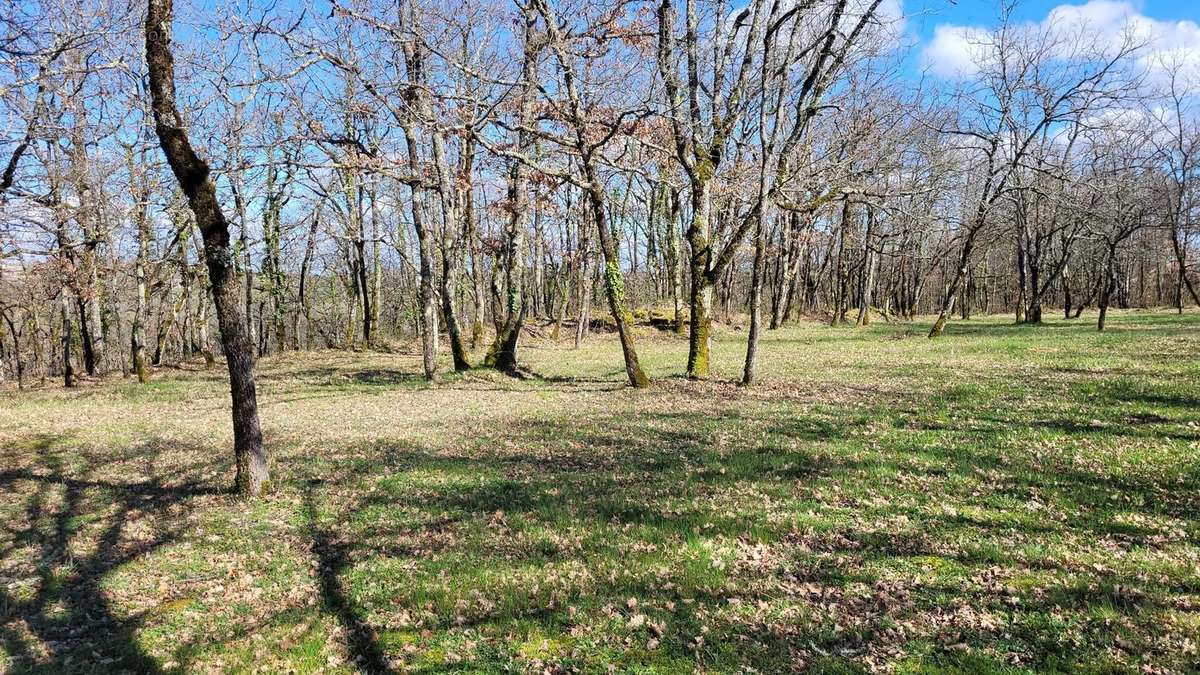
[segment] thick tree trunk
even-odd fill
[[[713,297],[713,285],[707,278],[707,263],[693,256],[692,277],[689,299],[689,350],[687,368],[688,378],[697,379],[708,377],[710,370],[711,332]]]
[[[525,227],[528,205],[527,169],[517,161],[510,170],[508,197],[511,211],[508,217],[505,236],[505,249],[503,257],[505,261],[504,278],[503,316],[497,321],[497,336],[484,362],[502,372],[515,372],[518,366],[518,349],[520,334],[528,308],[524,291],[524,267]]]
[[[714,281],[710,276],[711,249],[708,239],[708,219],[705,213],[695,217],[688,233],[689,245],[691,249],[690,265],[689,314],[689,350],[687,364],[687,376],[694,379],[707,378],[710,372],[711,333],[712,325]]]
[[[263,446],[257,406],[252,343],[241,309],[241,295],[234,269],[228,224],[220,208],[207,164],[196,155],[184,131],[185,123],[176,106],[173,57],[171,51],[172,0],[149,0],[145,31],[146,55],[156,133],[174,174],[188,200],[204,240],[206,261],[218,316],[230,380],[235,461],[237,466],[236,487],[238,494],[256,496],[262,492],[269,476],[267,454]]]
[[[96,355],[93,347],[90,303],[86,299],[77,297],[77,307],[80,331],[80,341],[85,373],[89,376],[93,376],[97,373],[96,360]],[[89,293],[94,292],[95,287],[89,279]]]
[[[703,180],[692,185],[692,218],[686,233],[690,250],[689,337],[689,349],[687,363],[687,377],[694,379],[707,378],[710,371],[710,357],[713,287],[715,280],[711,274],[712,253],[710,237],[711,231],[710,215],[711,207],[710,184]]]
[[[524,258],[525,234],[529,213],[529,171],[522,161],[514,161],[509,170],[507,200],[508,215],[505,228],[503,313],[496,321],[497,335],[484,363],[504,372],[516,372],[518,365],[518,348],[521,331],[528,308],[524,286],[525,262]],[[527,157],[535,146],[535,139],[527,129],[532,125],[535,115],[533,90],[537,67],[537,54],[541,46],[534,32],[536,18],[530,6],[523,10],[524,25],[523,36],[523,54],[518,117],[521,129],[517,134],[517,150]]]
[[[472,192],[469,183],[463,190],[455,186],[447,154],[444,133],[436,128],[432,134],[432,146],[435,165],[438,177],[438,192],[441,206],[442,264],[441,287],[442,313],[445,320],[455,371],[467,371],[471,367],[460,327],[455,296],[455,288],[458,277],[459,261],[459,242],[468,234],[469,228],[462,220],[463,195]],[[470,176],[473,158],[473,149],[469,139],[457,176]],[[422,95],[420,100],[423,112],[431,117],[432,113],[429,109],[428,98]]]
[[[1025,322],[1032,324],[1042,324],[1042,294],[1044,290],[1041,278],[1042,254],[1042,246],[1040,241],[1033,248],[1033,253],[1028,262],[1028,276],[1029,284]]]
[[[414,183],[409,186],[411,190],[410,211],[413,227],[418,239],[419,273],[418,299],[420,306],[420,336],[422,347],[422,361],[424,376],[429,380],[436,380],[436,365],[438,326],[438,308],[434,266],[434,233],[430,231],[430,224],[426,220],[427,211],[426,189]],[[409,165],[414,171],[423,164],[418,149],[416,120],[411,118],[403,121],[403,129],[407,147]],[[409,45],[406,49],[406,60],[410,76],[417,81],[421,80],[422,67],[417,53]]]

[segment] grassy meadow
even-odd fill
[[[269,496],[244,503],[226,493],[233,476],[226,373],[194,363],[157,371],[147,387],[118,377],[65,390],[52,384],[30,391],[0,390],[0,672],[436,672],[843,673],[1200,672],[1200,313],[1117,312],[1103,335],[1090,318],[1014,327],[1009,316],[954,322],[940,341],[926,340],[927,322],[837,329],[810,323],[766,333],[760,349],[760,387],[738,388],[745,334],[727,327],[716,334],[712,381],[683,380],[686,339],[644,328],[638,349],[654,385],[644,392],[627,388],[616,338],[595,334],[580,351],[533,336],[522,343],[528,374],[517,380],[481,368],[427,385],[416,353],[286,353],[259,361],[260,412],[273,463]]]

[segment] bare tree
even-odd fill
[[[974,172],[958,233],[957,262],[944,293],[940,311],[928,337],[937,338],[943,333],[968,274],[978,237],[1008,195],[1019,188],[1019,178],[1039,140],[1060,125],[1069,124],[1112,104],[1130,90],[1130,83],[1119,75],[1123,63],[1139,46],[1130,35],[1116,49],[1076,39],[1075,32],[1057,24],[1034,29],[1009,19],[1006,11],[999,29],[978,44],[980,73],[954,96],[959,119],[941,130],[964,140],[959,149],[978,169]]]
[[[187,199],[203,239],[205,256],[230,379],[235,458],[237,470],[235,486],[238,493],[245,496],[259,496],[269,476],[267,458],[259,422],[254,371],[254,351],[242,313],[240,286],[235,272],[228,225],[218,200],[207,163],[197,155],[186,134],[186,123],[176,104],[174,60],[171,49],[173,0],[149,0],[145,29],[146,58],[155,130],[170,167]]]

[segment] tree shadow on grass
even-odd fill
[[[318,579],[323,610],[334,617],[347,632],[352,660],[361,671],[369,673],[388,673],[392,672],[375,630],[365,622],[344,589],[342,576],[352,565],[353,543],[345,538],[344,533],[340,536],[319,521],[315,490],[324,482],[319,479],[309,479],[304,492],[303,514],[313,553],[316,558]]]
[[[218,494],[222,491],[186,478],[205,469],[192,466],[181,474],[176,467],[164,476],[155,465],[161,442],[150,441],[135,457],[149,479],[126,483],[93,476],[97,468],[93,463],[74,471],[65,466],[63,451],[54,448],[63,438],[41,435],[23,450],[37,456],[31,463],[39,470],[16,468],[0,472],[0,493],[25,495],[23,514],[0,526],[9,543],[0,554],[0,569],[17,576],[17,583],[0,590],[0,644],[10,659],[12,672],[38,673],[131,671],[141,673],[160,673],[159,663],[142,649],[136,637],[142,615],[123,617],[116,611],[102,585],[105,575],[179,539],[186,524],[185,513],[194,498]],[[127,535],[125,525],[134,521],[153,524],[150,537]],[[75,551],[94,541],[94,550],[80,557]],[[98,532],[94,539],[83,533],[85,529]],[[25,582],[32,582],[30,592],[22,592]],[[79,451],[70,458],[78,462]]]
[[[302,383],[309,386],[324,387],[343,387],[350,386],[373,387],[393,387],[404,385],[425,383],[425,379],[415,371],[401,370],[386,368],[355,368],[335,366],[320,366],[301,370],[277,372],[268,370],[258,375],[257,379],[264,383]]]
[[[401,569],[426,569],[435,598],[459,582],[481,584],[484,596],[503,593],[475,579],[549,565],[592,565],[616,557],[635,567],[640,555],[620,550],[613,537],[671,547],[706,538],[766,545],[795,556],[748,578],[746,585],[691,589],[688,599],[712,613],[734,594],[743,602],[778,601],[769,584],[813,583],[854,623],[853,631],[839,634],[823,624],[729,624],[709,635],[709,649],[690,647],[687,621],[672,625],[659,648],[665,656],[697,664],[777,666],[800,654],[860,654],[889,642],[888,627],[941,606],[951,594],[963,597],[975,608],[1013,612],[1004,583],[973,591],[967,582],[905,590],[892,605],[858,597],[852,589],[883,582],[871,570],[901,568],[922,557],[954,559],[973,575],[1000,569],[1016,574],[1041,570],[1056,577],[1046,588],[1022,595],[1019,613],[1032,621],[1065,603],[1084,613],[1109,608],[1126,615],[1161,610],[1172,594],[1192,592],[1186,583],[1151,584],[1128,570],[1111,570],[1093,585],[1064,582],[1080,571],[1052,557],[1014,560],[1004,547],[1013,533],[1052,542],[1067,535],[1097,544],[1123,536],[1131,547],[1154,547],[1155,530],[1113,523],[1109,492],[1135,497],[1122,508],[1150,515],[1189,519],[1196,478],[1128,479],[1080,469],[1047,470],[1037,453],[1013,450],[1006,421],[984,417],[969,428],[947,426],[932,445],[917,431],[910,447],[872,438],[873,409],[757,410],[740,405],[715,407],[711,412],[610,413],[517,419],[466,446],[434,449],[408,444],[375,446],[386,469],[337,521],[362,529],[333,560],[360,555],[399,560]],[[446,631],[489,626],[502,633],[535,625],[546,635],[564,634],[574,623],[553,597],[532,593],[457,620],[452,592],[426,626]],[[822,506],[823,514],[857,514],[852,522],[798,536],[795,521],[739,512],[735,497],[750,494]],[[598,579],[572,602],[622,607],[627,597],[682,604],[680,594],[639,578]],[[1065,506],[1061,520],[1033,509],[1005,520],[1003,508],[1036,499]],[[359,625],[366,609],[346,609],[343,593],[328,604],[348,628]],[[536,543],[549,531],[592,533],[573,547]],[[426,581],[413,578],[381,596],[399,604]],[[982,508],[980,517],[928,510],[936,502]],[[1039,659],[1050,659],[1037,645],[1050,634],[1035,632],[1016,641]],[[871,526],[875,519],[903,518],[907,526],[891,530]],[[1002,638],[981,631],[971,641],[983,649]],[[1111,639],[1112,628],[1097,627],[1096,645]],[[894,502],[872,503],[887,490],[895,490]],[[905,429],[885,427],[890,439],[904,438]],[[734,428],[740,431],[731,445],[721,435]],[[923,415],[928,405],[914,400],[910,407]],[[361,649],[372,654],[379,642],[373,639]]]

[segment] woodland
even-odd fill
[[[1016,2],[988,5],[987,27],[956,32],[957,59],[922,51],[911,26],[925,11],[896,0],[352,0],[347,2],[4,0],[0,21],[0,671],[27,672],[1190,672],[1200,663],[1200,31],[1190,20],[1168,30],[1140,15],[1098,26],[1117,0],[1060,6],[1031,21]]]

